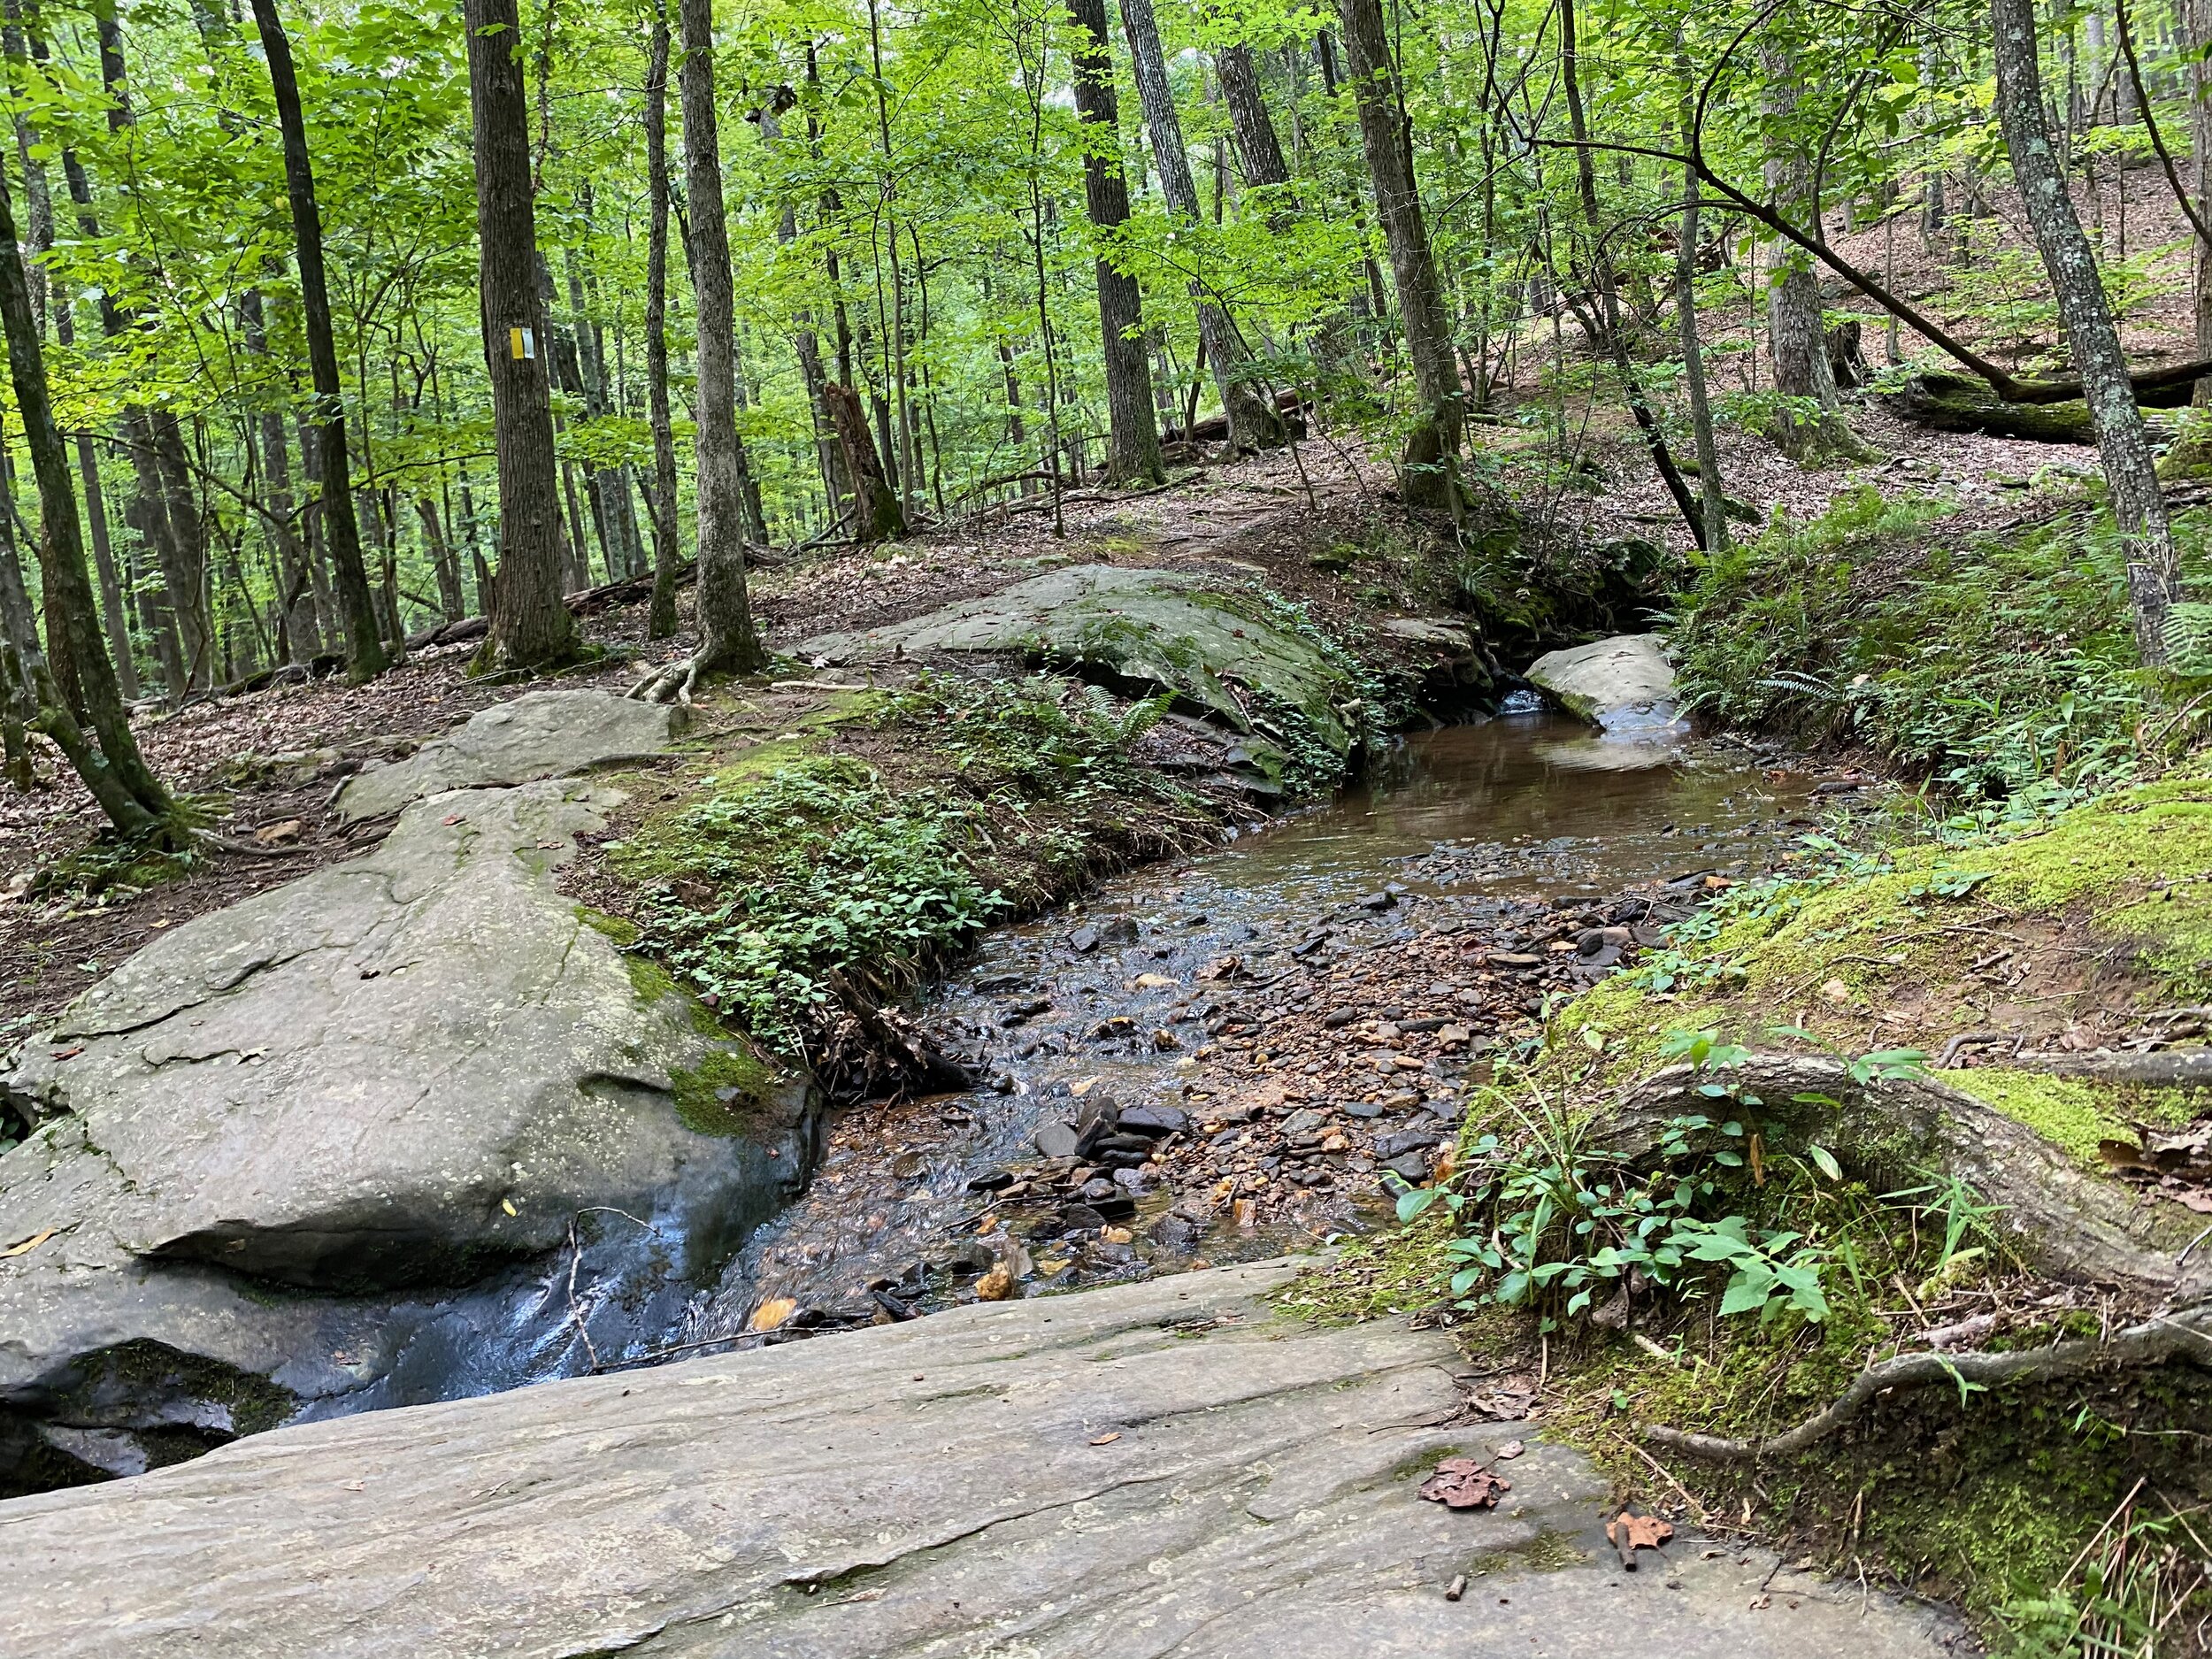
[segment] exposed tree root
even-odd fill
[[[2212,1051],[2171,1051],[2139,1053],[2099,1050],[2081,1053],[2028,1052],[2007,1059],[2005,1064],[2056,1075],[2156,1087],[2212,1087]]]
[[[1901,1355],[1867,1367],[1833,1403],[1791,1430],[1760,1440],[1741,1440],[1650,1425],[1639,1431],[1647,1443],[1710,1461],[1740,1462],[1801,1452],[1847,1425],[1877,1396],[1893,1388],[1942,1383],[1990,1386],[2021,1380],[2045,1380],[2111,1366],[2137,1367],[2182,1358],[2212,1367],[2212,1304],[2199,1303],[2168,1314],[2161,1314],[2104,1340],[2082,1339],[2029,1350],[1953,1354],[1932,1352]]]
[[[695,655],[660,667],[632,687],[626,695],[631,699],[659,703],[675,703],[688,709],[702,672],[700,658]]]
[[[1762,1102],[1761,1115],[1787,1125],[1793,1144],[1816,1143],[1867,1179],[1909,1187],[1932,1171],[1961,1179],[2000,1211],[1995,1221],[2023,1256],[2055,1278],[2118,1285],[2158,1295],[2212,1294],[2212,1265],[2181,1262],[2182,1246],[2194,1228],[2177,1208],[2145,1203],[2139,1193],[2082,1167],[2030,1128],[1958,1090],[1925,1077],[1854,1081],[1842,1062],[1818,1056],[1756,1056],[1719,1075]],[[1670,1118],[1687,1113],[1711,1114],[1716,1102],[1697,1091],[1716,1074],[1675,1065],[1638,1083],[1597,1134],[1612,1149],[1634,1157],[1655,1148]],[[1793,1149],[1777,1144],[1768,1156]]]

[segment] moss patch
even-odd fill
[[[779,1073],[756,1056],[733,1049],[718,1049],[704,1056],[696,1070],[671,1069],[678,1120],[696,1133],[740,1139],[750,1135],[779,1081]]]
[[[2101,1141],[2135,1141],[2135,1133],[2111,1111],[2110,1092],[2085,1080],[1992,1067],[1936,1074],[1945,1082],[2036,1132],[2039,1136],[2062,1149],[2085,1168],[2102,1168],[2097,1147]]]

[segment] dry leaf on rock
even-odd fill
[[[758,1333],[772,1331],[780,1327],[796,1312],[798,1304],[795,1299],[788,1297],[774,1297],[763,1302],[755,1310],[748,1324],[749,1331]]]
[[[1671,1538],[1675,1530],[1670,1523],[1657,1517],[1638,1516],[1624,1510],[1615,1522],[1608,1523],[1606,1531],[1609,1540],[1632,1549],[1661,1548]],[[1625,1540],[1621,1534],[1622,1528],[1625,1528]]]
[[[1442,1503],[1453,1509],[1494,1507],[1500,1496],[1511,1489],[1509,1483],[1498,1477],[1484,1463],[1466,1456],[1443,1459],[1418,1490],[1421,1498]]]

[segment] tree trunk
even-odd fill
[[[715,98],[711,0],[680,0],[678,12],[682,52],[678,77],[690,224],[690,266],[696,307],[696,617],[700,643],[689,667],[692,676],[716,672],[754,672],[768,664],[751,618],[746,580],[743,534],[746,518],[745,465],[736,425],[733,289]]]
[[[573,659],[578,647],[572,618],[563,601],[559,491],[546,365],[545,320],[538,302],[534,193],[526,96],[516,0],[465,0],[477,191],[482,330],[493,399],[500,510],[498,557],[488,637],[478,661],[488,669],[526,672]]]
[[[427,495],[417,495],[415,503],[439,590],[442,613],[446,621],[459,621],[469,614],[458,562],[446,538],[436,505]]]
[[[350,486],[344,407],[325,274],[319,212],[290,48],[273,0],[253,0],[254,15],[268,61],[281,131],[314,400],[325,541],[334,570],[347,638],[349,678],[358,684],[383,672],[388,664],[363,559]]]
[[[648,640],[667,639],[677,632],[675,590],[679,554],[677,530],[677,478],[668,379],[666,324],[669,182],[665,138],[666,87],[670,47],[666,0],[657,0],[649,44],[644,119],[648,159],[649,224],[648,280],[645,315],[649,419],[654,450],[650,518],[655,540],[654,580],[647,626]]]
[[[2033,0],[1991,0],[1998,110],[2016,180],[2057,300],[2097,438],[2116,526],[2126,541],[2129,586],[2139,654],[2147,665],[2166,662],[2165,621],[2180,592],[2178,560],[2147,436],[2091,246],[2068,196],[2044,120]]]
[[[1591,242],[1591,264],[1601,305],[1601,326],[1593,333],[1593,342],[1609,344],[1624,394],[1657,472],[1689,529],[1694,541],[1702,547],[1706,539],[1701,511],[1680,476],[1658,420],[1647,403],[1621,325],[1611,259],[1606,255],[1586,117],[1579,89],[1576,15],[1572,0],[1560,0],[1562,85],[1574,142],[1578,188]]]
[[[1683,170],[1684,207],[1679,227],[1675,278],[1678,316],[1685,367],[1685,388],[1692,421],[1694,448],[1701,480],[1700,498],[1704,550],[1710,556],[1720,553],[1727,543],[1725,500],[1705,377],[1696,311],[1694,286],[1699,242],[1701,186],[1693,166],[1686,161]],[[1679,90],[1678,115],[1686,155],[1695,117],[1691,65],[1678,27],[1676,35],[1676,63]]]
[[[2199,217],[2212,224],[2212,64],[2207,63],[2207,52],[2212,50],[2212,0],[2178,0],[2188,69],[2192,155],[2191,186]],[[2199,236],[2193,245],[2193,318],[2196,358],[2212,362],[2212,241]],[[2196,381],[2195,401],[2200,406],[2212,405],[2212,376]]]
[[[637,573],[642,567],[641,544],[626,469],[618,465],[596,469],[590,474],[610,580]],[[573,249],[565,251],[565,268],[572,326],[579,355],[586,419],[604,419],[613,413],[600,336],[588,314],[585,285]]]
[[[1354,89],[1363,149],[1390,257],[1407,351],[1421,409],[1420,421],[1409,434],[1402,468],[1408,503],[1460,512],[1463,503],[1456,472],[1463,398],[1446,312],[1411,165],[1411,134],[1392,59],[1389,37],[1379,0],[1340,0],[1339,11],[1348,73]]]
[[[1120,10],[1131,50],[1135,81],[1166,203],[1171,215],[1194,231],[1201,219],[1201,204],[1181,133],[1151,0],[1120,0]],[[1232,450],[1277,448],[1288,441],[1288,429],[1268,401],[1252,385],[1245,367],[1250,361],[1225,312],[1195,275],[1189,288],[1196,307],[1198,331],[1228,419]]]
[[[1264,100],[1251,49],[1241,42],[1223,46],[1215,55],[1216,71],[1231,118],[1233,133],[1245,181],[1248,187],[1264,188],[1288,185],[1291,177]],[[1270,226],[1279,227],[1286,203],[1270,209]]]
[[[1809,257],[1798,248],[1778,242],[1772,244],[1778,274],[1770,278],[1767,289],[1770,349],[1776,392],[1786,396],[1811,400],[1816,411],[1803,415],[1778,413],[1768,434],[1780,449],[1801,463],[1867,458],[1870,452],[1838,412],[1838,391],[1827,355],[1821,302]],[[1794,56],[1785,47],[1769,43],[1761,47],[1763,109],[1773,132],[1764,165],[1768,192],[1776,210],[1822,235],[1811,192],[1811,168],[1801,139],[1790,130],[1799,103],[1798,73]]]
[[[145,764],[134,741],[112,666],[102,648],[65,443],[50,406],[39,332],[4,175],[0,173],[0,333],[5,335],[10,374],[40,496],[48,633],[65,643],[78,669],[89,738],[58,691],[33,641],[22,642],[25,672],[42,708],[35,724],[59,747],[114,827],[127,834],[149,834],[172,809],[169,796]]]
[[[263,506],[278,550],[280,626],[289,660],[303,665],[322,650],[308,551],[296,518],[296,506],[293,496],[288,442],[282,410],[266,402],[257,417],[263,468]],[[265,372],[273,380],[278,373],[269,351],[263,294],[250,289],[240,303],[246,349],[265,365]]]
[[[854,488],[855,503],[852,540],[864,545],[897,538],[904,529],[899,498],[883,472],[875,444],[869,431],[867,414],[856,392],[839,382],[830,382],[826,388],[826,400]]]
[[[1079,33],[1074,64],[1074,97],[1087,138],[1084,164],[1087,211],[1102,244],[1094,268],[1109,411],[1107,480],[1115,485],[1161,482],[1165,477],[1153,402],[1150,372],[1144,347],[1141,288],[1135,277],[1116,267],[1110,256],[1113,243],[1131,214],[1127,186],[1121,162],[1118,108],[1104,0],[1068,0],[1069,13]]]

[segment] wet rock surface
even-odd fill
[[[1048,1659],[1530,1652],[1565,1659],[1640,1650],[1702,1659],[1932,1658],[1954,1650],[1958,1632],[1940,1612],[1781,1571],[1772,1557],[1681,1535],[1629,1575],[1604,1539],[1609,1483],[1575,1453],[1531,1439],[1498,1508],[1454,1510],[1416,1495],[1440,1457],[1494,1458],[1523,1426],[1468,1420],[1471,1381],[1448,1338],[1387,1323],[1315,1331],[1272,1317],[1264,1298],[1291,1271],[1274,1263],[952,1314],[853,1337],[278,1432],[135,1481],[28,1500],[0,1509],[0,1639],[44,1658],[219,1654],[245,1659],[464,1653],[717,1655],[813,1659],[1016,1651]]]
[[[1641,634],[1608,638],[1582,646],[1552,651],[1538,658],[1526,672],[1526,678],[1573,714],[1611,732],[1631,732],[1669,727],[1678,717],[1673,669],[1666,656],[1663,635]]]
[[[410,803],[443,791],[516,785],[538,780],[574,776],[603,766],[649,759],[668,752],[680,726],[680,710],[592,689],[534,691],[485,710],[402,759],[372,766],[345,782],[335,799],[339,818],[352,823],[396,812]]]
[[[142,951],[19,1052],[0,1088],[38,1128],[0,1164],[0,1490],[139,1469],[297,1413],[465,1391],[540,1374],[604,1340],[619,1353],[626,1308],[657,1334],[680,1316],[686,1282],[708,1276],[801,1179],[814,1143],[810,1098],[711,1030],[672,985],[642,978],[550,879],[580,832],[600,827],[609,796],[583,784],[546,783],[443,795],[411,807],[378,850],[180,927]]]

